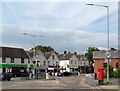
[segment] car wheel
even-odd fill
[[[10,78],[6,79],[9,81],[12,79]]]

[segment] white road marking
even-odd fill
[[[60,80],[56,79],[56,83],[59,83],[59,81]]]

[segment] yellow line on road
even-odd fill
[[[94,91],[95,91],[97,90],[93,87],[87,84],[85,84],[85,79],[83,78],[82,77],[81,84],[82,85],[90,88]]]

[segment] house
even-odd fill
[[[78,70],[78,60],[79,60],[76,54],[74,53],[67,52],[69,53],[66,52],[68,51],[64,51],[64,54],[58,54],[58,56],[60,60],[60,65],[59,63],[60,67],[60,68],[64,69],[60,71],[63,71],[71,72],[77,70]]]
[[[85,72],[89,70],[89,61],[88,61],[86,56],[84,55],[77,55],[78,59],[79,59],[78,62],[78,69],[80,73],[87,73]]]
[[[55,51],[45,52],[41,52],[40,50],[35,52],[35,56],[33,58],[33,52],[29,53],[29,54],[31,57],[31,59],[32,57],[35,62],[36,63],[34,63],[36,67],[38,63],[38,66],[41,66],[39,68],[45,71],[47,68],[47,71],[57,71],[57,68],[59,64],[59,59],[56,52]]]
[[[11,68],[9,67],[19,67],[32,68],[33,67],[32,62],[30,59],[28,55],[24,50],[25,49],[19,48],[5,47],[0,47],[0,63],[1,61],[0,66],[0,72],[9,72],[7,71]]]
[[[102,68],[106,70],[107,65],[106,56],[106,51],[94,51],[93,53],[94,67],[94,73],[98,74],[98,69]],[[120,68],[120,50],[111,50],[109,51],[110,55],[109,63],[112,68],[113,66],[113,69],[117,69]]]

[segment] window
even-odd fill
[[[73,64],[73,60],[71,60],[71,64]]]
[[[11,58],[11,63],[14,63],[14,58]]]
[[[67,68],[69,68],[69,65],[67,65]]]
[[[47,61],[47,64],[50,65],[50,61]]]
[[[75,64],[77,64],[77,60],[75,60]]]
[[[116,68],[119,68],[119,63],[116,63]]]
[[[24,63],[24,58],[21,58],[21,63]]]
[[[106,70],[107,66],[107,63],[103,63],[103,66]]]
[[[2,58],[2,63],[5,63],[6,62],[6,58]]]
[[[43,61],[43,65],[46,65],[46,61]]]
[[[52,55],[52,59],[54,59],[54,55]]]
[[[30,59],[28,59],[28,63],[30,63]]]

